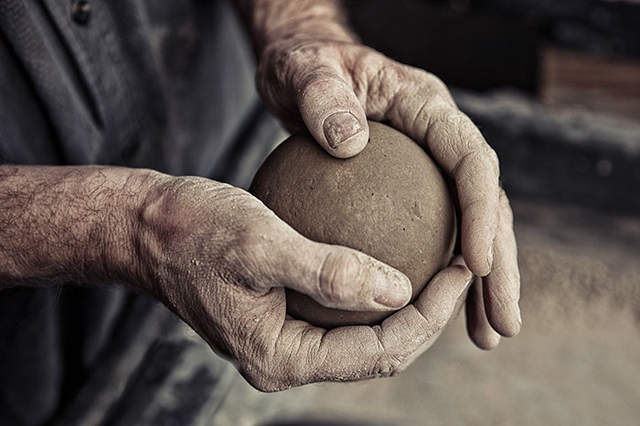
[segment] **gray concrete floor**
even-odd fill
[[[572,207],[544,206],[529,202],[515,202],[514,206],[520,255],[524,328],[518,337],[504,340],[495,351],[485,352],[476,349],[467,338],[462,315],[452,323],[436,344],[399,377],[346,384],[317,384],[268,395],[256,391],[238,376],[224,403],[211,420],[211,424],[244,426],[255,425],[299,424],[303,421],[362,421],[366,424],[412,425],[637,425],[640,413],[640,219],[593,213]]]

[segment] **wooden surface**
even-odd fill
[[[571,108],[616,115],[634,120],[640,120],[640,60],[633,60],[565,50],[550,47],[542,49],[540,89],[540,97],[544,105],[554,109],[564,109]]]

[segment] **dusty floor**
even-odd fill
[[[518,337],[504,340],[496,350],[487,353],[476,349],[467,339],[462,316],[453,323],[433,348],[422,356],[400,377],[349,384],[318,384],[275,394],[263,394],[254,390],[238,376],[231,392],[211,422],[217,425],[263,425],[296,424],[303,421],[363,421],[367,424],[414,425],[636,425],[640,416],[640,220],[592,213],[565,207],[542,207],[527,203],[514,203],[523,282],[522,301],[524,328]]]

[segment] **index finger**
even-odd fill
[[[424,146],[448,175],[453,178],[456,184],[462,216],[461,237],[463,255],[467,264],[473,273],[479,276],[486,276],[492,270],[493,246],[498,220],[499,168],[497,156],[477,128],[466,115],[457,109],[444,84],[434,76],[423,71],[410,69],[407,81],[401,84],[384,112],[384,119],[389,120],[394,127],[402,131]]]

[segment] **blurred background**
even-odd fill
[[[578,204],[599,209],[637,213],[640,208],[640,196],[629,191],[640,183],[640,171],[637,160],[640,118],[640,1],[568,0],[560,2],[551,0],[409,0],[393,1],[375,0],[365,3],[357,1],[348,2],[353,24],[365,43],[399,60],[433,72],[453,89],[459,106],[478,124],[488,141],[499,152],[503,176],[503,184],[511,196]]]
[[[103,355],[104,370],[90,379],[75,404],[70,407],[64,424],[297,425],[470,425],[637,425],[640,418],[640,137],[640,0],[372,0],[346,2],[352,24],[364,42],[393,58],[435,73],[451,88],[459,107],[473,119],[501,159],[502,183],[513,202],[522,278],[523,332],[491,352],[480,351],[467,339],[462,314],[434,346],[400,377],[349,384],[318,384],[274,394],[262,394],[252,389],[227,363],[216,358],[193,332],[162,310],[136,335],[125,336],[113,347],[129,349],[127,358],[116,351]],[[245,154],[251,160],[225,171],[233,183],[246,186],[265,152]]]

